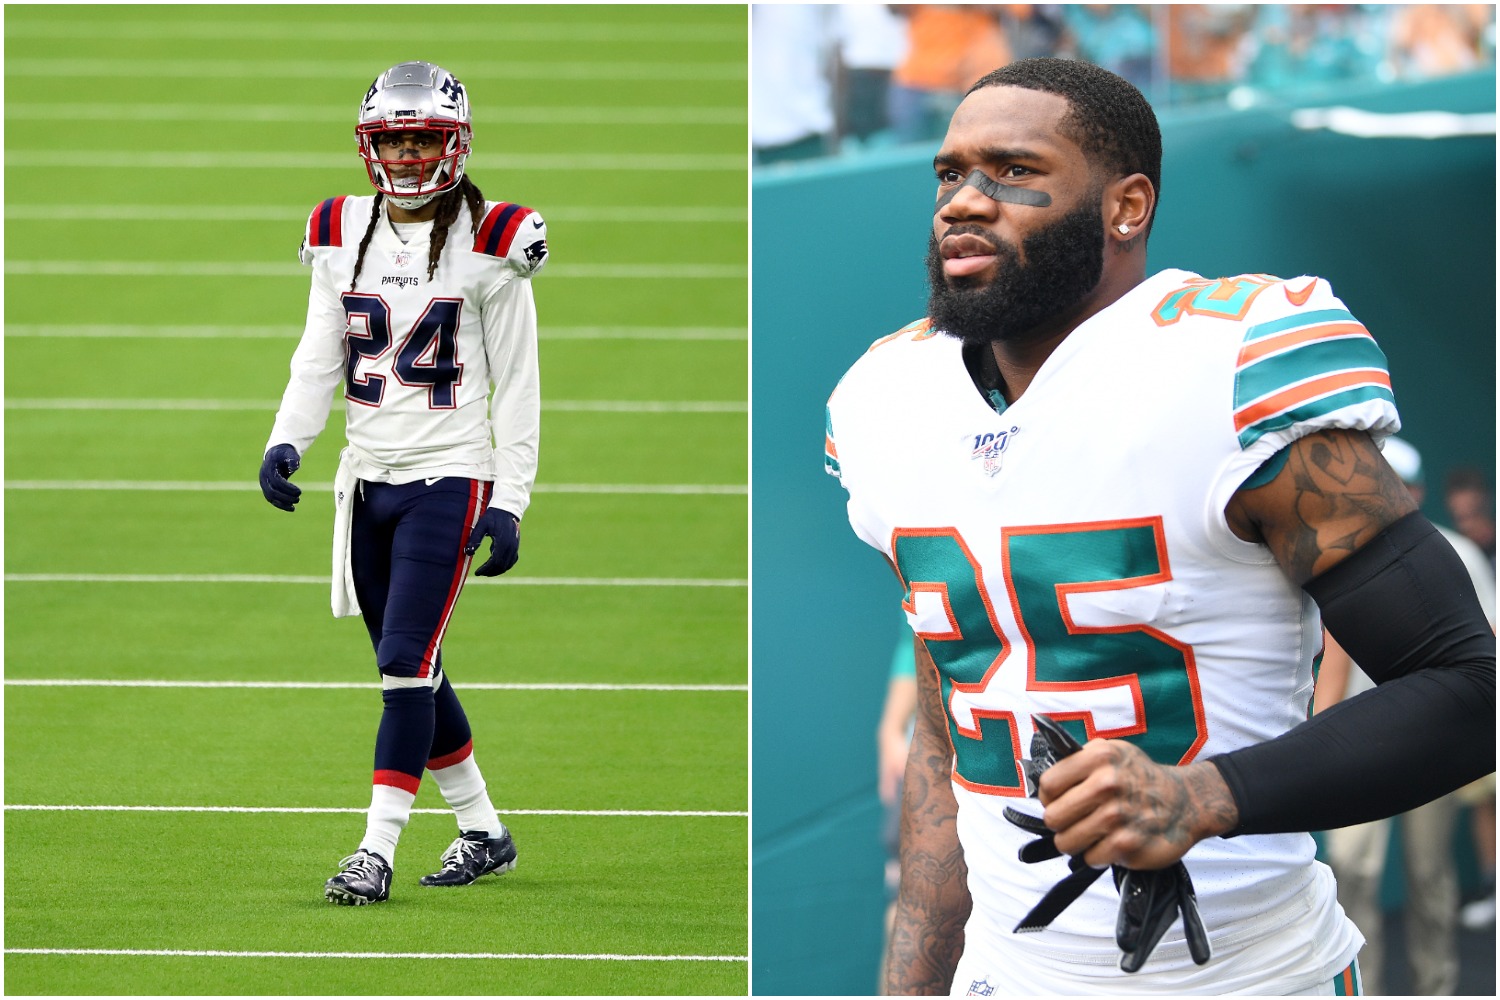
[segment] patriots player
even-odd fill
[[[364,839],[324,887],[329,902],[360,906],[388,899],[397,841],[408,819],[424,770],[430,770],[461,831],[422,886],[458,886],[514,868],[518,850],[495,810],[473,755],[469,722],[443,668],[441,645],[475,553],[489,537],[490,557],[474,571],[482,577],[503,574],[518,561],[519,522],[527,507],[536,472],[539,420],[536,316],[531,281],[547,260],[546,226],[538,213],[517,204],[487,201],[464,170],[472,141],[467,91],[451,73],[429,62],[404,62],[379,75],[361,101],[355,135],[375,195],[331,197],[313,209],[299,256],[313,271],[307,322],[263,458],[259,481],[268,503],[293,512],[301,492],[289,478],[326,423],[334,391],[343,381],[347,438],[336,479],[332,601],[335,617],[362,613],[376,654],[384,706],[375,742],[373,786]]]
[[[851,526],[896,569],[917,647],[920,706],[904,784],[901,888],[886,973],[891,993],[1357,994],[1360,935],[1341,910],[1308,834],[1403,812],[1494,770],[1494,638],[1463,566],[1382,458],[1378,443],[1400,427],[1384,353],[1323,280],[1252,274],[1213,279],[1174,269],[1147,276],[1146,245],[1160,190],[1161,137],[1150,105],[1127,81],[1081,61],[1020,60],[979,80],[956,111],[934,164],[937,201],[929,245],[930,317],[874,342],[829,398],[826,465],[846,486]],[[1323,622],[1378,685],[1306,722]]]

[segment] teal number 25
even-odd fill
[[[1026,691],[1075,693],[1067,700],[1080,708],[1048,712],[1082,741],[1098,736],[1125,739],[1162,764],[1189,763],[1208,737],[1192,648],[1143,623],[1083,627],[1072,620],[1069,595],[1150,586],[1171,580],[1161,517],[1126,520],[1008,528],[1001,529],[1002,579],[1018,635],[1006,635],[971,551],[956,529],[898,529],[892,534],[895,562],[905,588],[904,606],[912,612],[917,593],[936,593],[947,616],[947,629],[920,633],[938,670],[940,692],[955,754],[954,779],[976,792],[1014,796],[1025,795],[1017,761],[1022,755],[1013,707],[993,704],[969,711],[973,727],[961,726],[952,707],[955,694],[982,694],[1002,671],[1025,671]],[[1108,730],[1096,726],[1087,693],[1104,689],[1127,690],[1135,709],[1134,725]]]

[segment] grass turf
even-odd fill
[[[730,7],[464,7],[462,30],[420,27],[349,50],[343,43],[370,33],[361,7],[122,7],[10,9],[6,21],[7,298],[6,573],[324,575],[327,570],[330,481],[343,430],[338,406],[298,477],[308,494],[291,519],[254,496],[255,470],[306,307],[307,275],[293,261],[306,213],[323,198],[367,188],[350,136],[353,101],[372,75],[420,49],[464,78],[476,110],[476,149],[468,170],[489,197],[531,204],[548,217],[552,262],[537,283],[544,401],[541,471],[518,568],[505,584],[469,585],[444,645],[498,807],[510,810],[522,856],[516,872],[460,891],[416,888],[455,832],[449,817],[416,814],[401,844],[392,901],[356,911],[326,905],[319,888],[360,835],[379,697],[363,623],[330,619],[324,584],[6,582],[7,677],[360,682],[365,690],[9,687],[5,714],[8,803],[338,808],[342,814],[8,811],[5,900],[6,986],[10,993],[746,993],[747,820],[733,817],[532,815],[525,810],[746,810],[746,692],[463,690],[475,683],[746,684],[745,587],[525,586],[526,577],[746,577],[745,495],[574,493],[570,484],[698,484],[744,488],[745,412],[576,412],[559,400],[740,403],[746,398],[745,11]],[[672,961],[35,955],[15,950],[73,948],[253,951],[677,955]],[[82,894],[55,877],[58,844],[95,843],[90,878],[111,891]],[[243,409],[37,409],[47,399],[208,401]],[[653,339],[671,327],[712,328],[721,339]],[[114,482],[200,484],[196,489],[145,491]],[[427,781],[417,807],[442,805]]]

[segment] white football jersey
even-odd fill
[[[547,261],[546,228],[540,214],[519,205],[490,202],[476,234],[465,205],[451,226],[433,279],[427,277],[431,223],[405,227],[408,243],[399,238],[382,206],[356,284],[350,291],[359,247],[370,220],[374,197],[344,196],[323,201],[310,216],[300,258],[313,269],[306,329],[292,359],[290,377],[267,447],[284,441],[303,453],[325,426],[335,387],[343,381],[350,459],[360,479],[396,483],[448,475],[496,482],[490,506],[523,515],[535,480],[540,409],[535,306],[530,281]]]
[[[1321,279],[1248,275],[1214,280],[1179,270],[1153,276],[1073,331],[1052,353],[1021,397],[1000,412],[974,387],[958,342],[921,321],[877,342],[846,374],[829,401],[827,467],[847,487],[849,520],[860,537],[887,555],[904,583],[907,618],[934,658],[955,758],[953,781],[974,906],[966,946],[995,957],[983,970],[1019,961],[1057,988],[1220,991],[1227,960],[1296,920],[1323,983],[1352,961],[1361,939],[1333,901],[1333,886],[1308,834],[1212,838],[1186,855],[1216,957],[1202,970],[1191,964],[1179,921],[1138,975],[1121,975],[1113,935],[1119,896],[1107,874],[1044,931],[1019,937],[1011,931],[1068,869],[1064,859],[1024,865],[1016,852],[1030,837],[1001,817],[1006,804],[1039,815],[1041,806],[1026,797],[1018,759],[1028,756],[1037,713],[1062,721],[1077,736],[1127,739],[1160,763],[1183,764],[1275,738],[1307,717],[1322,634],[1316,605],[1284,576],[1266,547],[1237,539],[1223,513],[1233,493],[1274,453],[1301,436],[1330,427],[1363,429],[1380,439],[1399,428],[1384,354]],[[1250,983],[1264,985],[1275,971],[1252,968]]]

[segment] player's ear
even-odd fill
[[[1154,213],[1156,194],[1152,183],[1144,174],[1134,173],[1117,179],[1105,187],[1104,205],[1106,229],[1127,238],[1132,238],[1147,228]]]

